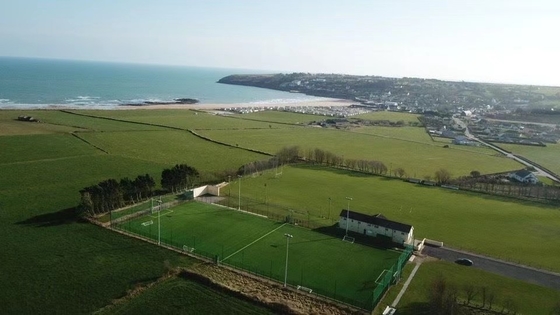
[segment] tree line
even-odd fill
[[[92,217],[97,215],[106,213],[113,210],[145,200],[153,196],[156,183],[153,177],[148,174],[143,175],[139,175],[133,180],[127,177],[118,180],[114,179],[109,179],[102,181],[97,184],[86,187],[80,190],[81,199],[77,209],[79,217]],[[170,192],[177,192],[183,189],[187,189],[193,186],[199,177],[199,173],[196,169],[185,164],[178,164],[173,167],[162,171],[161,187]]]

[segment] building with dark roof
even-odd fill
[[[508,177],[509,178],[521,183],[531,184],[535,184],[539,182],[538,178],[531,172],[527,170],[520,170],[509,174]]]
[[[413,226],[406,224],[390,220],[381,214],[369,215],[351,211],[345,209],[340,212],[339,228],[346,229],[353,232],[373,237],[381,237],[390,238],[395,243],[402,245],[412,245],[414,241],[413,233],[414,229]]]

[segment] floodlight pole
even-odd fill
[[[159,206],[158,211],[158,246],[162,245],[161,244],[161,226],[160,222],[161,206],[162,201],[160,196],[160,199],[158,201]],[[152,199],[152,211],[153,209],[153,197]]]
[[[241,207],[241,177],[242,176],[238,175],[239,181],[239,185],[238,202],[238,210],[241,210],[240,205]]]
[[[287,241],[286,252],[286,259],[285,272],[284,287],[288,286],[287,285],[288,266],[288,254],[289,242],[290,238],[293,238],[293,235],[286,233],[283,235],[285,236]]]
[[[347,214],[346,223],[347,221],[346,228],[346,236],[348,236],[349,221],[349,217],[350,207],[349,205],[351,200],[353,200],[354,199],[350,197],[346,197],[347,201]]]

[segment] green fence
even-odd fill
[[[322,287],[312,287],[306,284],[303,272],[299,281],[290,280],[288,284],[293,287],[303,286],[313,290],[310,294],[321,298],[348,305],[369,311],[373,310],[389,286],[395,283],[401,275],[404,266],[412,253],[412,248],[408,247],[402,252],[397,261],[381,278],[372,293],[368,298],[357,300],[351,298],[337,290],[337,283],[335,279],[329,284]],[[267,270],[260,269],[248,261],[239,261],[229,260],[225,262],[220,261],[224,257],[223,246],[213,246],[216,250],[206,251],[202,250],[204,240],[193,237],[187,241],[183,240],[179,243],[177,234],[174,241],[173,233],[165,237],[161,237],[160,241],[162,246],[169,247],[181,252],[198,257],[208,261],[218,263],[284,284],[284,273],[277,271],[283,269],[283,262],[272,262]],[[285,222],[288,217],[292,223],[311,228],[325,226],[322,221],[318,222],[301,215],[294,215],[294,211],[274,205],[264,205],[255,200],[245,199],[246,208],[241,210],[265,216],[272,220],[279,222]],[[112,227],[125,233],[156,243],[159,241],[153,237],[157,232],[157,222],[156,218],[144,232],[139,231],[133,232],[130,228],[130,222],[136,215],[128,216],[129,220],[118,220]],[[222,203],[228,203],[225,199]],[[136,214],[132,210],[130,214]],[[268,207],[268,211],[263,207]]]
[[[375,307],[389,287],[397,282],[400,278],[402,274],[402,270],[404,266],[412,254],[413,247],[408,245],[399,257],[397,263],[390,268],[388,272],[386,272],[375,289],[374,289],[371,309],[375,308]]]

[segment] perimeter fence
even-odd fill
[[[131,222],[140,216],[146,216],[151,214],[151,206],[147,209],[132,209],[127,213],[123,213],[117,219],[112,221],[111,227],[124,233],[168,248],[189,255],[211,262],[239,270],[282,284],[285,280],[283,271],[284,262],[271,260],[270,264],[256,263],[243,259],[243,250],[240,254],[242,260],[233,260],[221,261],[224,256],[224,246],[217,244],[210,246],[200,246],[206,241],[192,237],[186,240],[184,235],[173,236],[173,233],[157,238],[158,225],[157,218],[151,217],[144,229],[135,231],[131,226]],[[404,265],[411,255],[413,250],[410,246],[401,253],[396,263],[378,279],[376,286],[367,298],[359,299],[354,299],[349,296],[340,283],[334,279],[325,285],[319,286],[310,285],[306,280],[306,275],[302,268],[300,280],[288,279],[288,285],[310,295],[337,303],[368,311],[373,310],[387,289],[399,279]],[[333,225],[335,221],[330,218],[311,216],[309,211],[292,209],[278,205],[267,203],[257,199],[245,198],[241,199],[241,204],[237,204],[240,199],[236,198],[235,202],[229,198],[225,198],[216,203],[228,209],[226,211],[239,210],[267,218],[273,221],[298,225],[310,229],[324,228]],[[181,202],[173,201],[160,206],[162,211]],[[328,279],[330,275],[323,275]],[[308,270],[313,268],[311,265]]]

